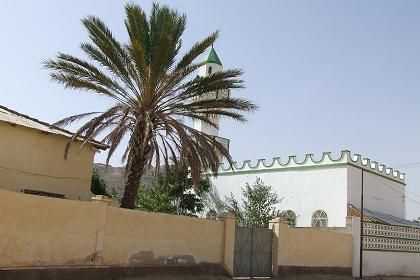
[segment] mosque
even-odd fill
[[[294,156],[290,156],[284,161],[277,157],[270,160],[260,159],[254,162],[247,160],[241,163],[237,163],[231,168],[225,164],[220,166],[218,176],[211,179],[214,186],[218,193],[220,198],[224,198],[232,193],[236,199],[241,199],[241,189],[248,183],[252,184],[258,178],[273,188],[282,199],[278,208],[296,217],[296,227],[346,227],[346,216],[360,216],[361,196],[363,187],[364,216],[367,220],[389,224],[419,227],[418,223],[406,221],[405,182],[405,174],[360,155],[344,150],[336,159],[329,153],[324,153],[318,157],[312,154],[308,154],[300,161]],[[204,76],[222,70],[223,66],[216,52],[212,46],[204,61],[205,63],[199,70],[199,75]],[[193,124],[196,129],[218,138],[229,149],[229,140],[219,136],[219,128],[209,126],[198,120]],[[228,96],[228,92],[214,93],[216,98],[221,95]],[[214,116],[213,122],[219,126],[219,118]]]

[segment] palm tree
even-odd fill
[[[212,117],[216,115],[229,118],[242,122],[247,121],[242,113],[254,111],[257,107],[250,100],[229,97],[219,98],[200,98],[216,91],[243,88],[243,81],[239,78],[243,71],[236,69],[218,72],[205,77],[199,77],[194,74],[202,64],[194,61],[217,40],[218,32],[213,33],[202,41],[197,43],[181,57],[178,57],[181,47],[181,40],[186,24],[186,16],[166,6],[153,5],[149,19],[139,6],[134,4],[126,4],[125,9],[126,15],[125,24],[129,39],[127,43],[121,43],[115,38],[106,24],[96,17],[90,16],[81,21],[88,32],[91,43],[81,43],[81,49],[89,59],[85,60],[68,54],[58,53],[56,58],[43,61],[44,68],[50,70],[51,79],[67,88],[95,93],[112,98],[116,104],[102,112],[89,112],[68,117],[54,124],[61,127],[68,125],[76,121],[85,120],[84,124],[76,131],[65,149],[65,156],[72,141],[81,137],[87,142],[100,134],[105,136],[102,141],[110,146],[106,164],[124,137],[128,137],[129,141],[122,159],[126,164],[125,192],[121,202],[121,207],[132,209],[143,172],[148,166],[155,165],[158,173],[159,166],[163,165],[167,171],[170,164],[176,164],[182,157],[191,169],[191,175],[194,182],[199,182],[201,170],[211,170],[216,175],[220,161],[219,156],[223,156],[231,163],[229,152],[212,136],[193,129],[184,123],[185,119],[198,119],[207,124],[213,126]]]

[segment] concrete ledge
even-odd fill
[[[224,267],[220,264],[195,264],[191,265],[166,265],[162,266],[158,265],[154,266],[102,266],[80,267],[61,267],[39,268],[20,268],[0,269],[0,280],[14,280],[18,279],[33,280],[112,280],[116,280],[131,277],[137,277],[139,278],[154,275],[204,275],[227,276],[228,275]]]
[[[283,278],[291,276],[306,274],[323,274],[344,275],[351,276],[352,274],[352,268],[350,267],[320,267],[300,266],[278,266],[278,278]]]

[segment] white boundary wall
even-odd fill
[[[374,229],[369,225],[364,231],[364,243],[362,271],[364,277],[367,276],[420,276],[420,229],[415,229],[382,225],[382,229]],[[359,277],[360,263],[359,253],[360,239],[360,218],[353,217],[353,277]],[[401,230],[397,234],[397,229]],[[376,233],[376,236],[372,236]]]
[[[364,251],[364,255],[363,270],[364,276],[420,276],[420,253],[411,253],[389,252]]]

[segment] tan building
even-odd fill
[[[90,188],[94,156],[97,151],[107,149],[107,145],[93,140],[81,148],[81,141],[72,143],[66,160],[64,156],[64,150],[72,133],[4,107],[0,105],[0,189],[9,190],[33,194],[79,200],[89,200],[91,195]]]

